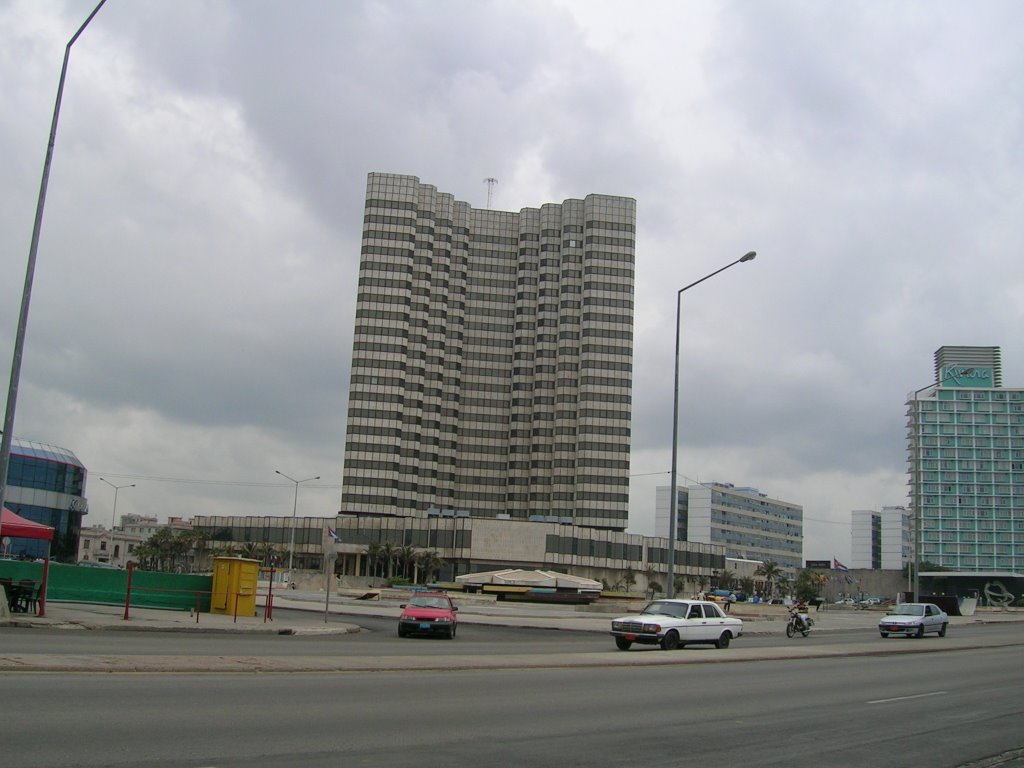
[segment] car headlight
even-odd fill
[[[643,624],[643,632],[648,633],[653,633],[658,634],[661,630],[661,626],[657,624]]]

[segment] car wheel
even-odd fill
[[[917,638],[923,638],[925,633],[925,629],[923,624],[918,626],[917,630],[914,636]]]
[[[616,646],[619,650],[626,651],[630,649],[632,642],[622,637],[616,637],[615,640]]]
[[[675,650],[679,648],[680,642],[679,635],[675,630],[671,630],[662,638],[660,645],[663,650]]]
[[[723,649],[728,648],[730,644],[731,638],[731,633],[725,630],[715,643],[716,648]]]
[[[946,636],[947,628],[947,623],[943,623],[938,633],[939,637],[944,637]]]
[[[880,631],[880,634],[881,638],[888,638],[889,634],[888,632]]]
[[[447,639],[454,639],[456,634],[456,628],[453,624],[448,630],[446,635]]]
[[[407,632],[402,628],[400,626],[397,631],[398,637],[403,638],[407,636]]]

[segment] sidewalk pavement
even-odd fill
[[[289,592],[286,596],[274,595],[274,609],[290,609],[286,615],[265,621],[263,604],[257,605],[257,616],[238,616],[132,607],[126,620],[123,605],[100,605],[76,603],[47,602],[45,618],[32,614],[14,614],[0,621],[0,626],[66,629],[288,634],[343,634],[359,632],[358,616],[398,619],[401,612],[400,601],[387,599],[367,601],[333,595],[326,610],[324,593]],[[596,610],[589,606],[554,605],[521,603],[476,602],[455,598],[460,621],[465,624],[570,630],[607,633],[613,617],[639,611],[640,604],[624,605],[617,608]],[[816,631],[874,628],[883,612],[832,608],[826,611],[812,612]],[[745,611],[743,604],[737,604],[731,615],[744,620],[744,635],[783,632],[784,611],[768,616]],[[950,625],[1015,621],[1024,622],[1024,611],[981,611],[973,616],[950,617]]]

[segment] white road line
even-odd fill
[[[937,691],[928,693],[884,699],[867,701],[868,704],[877,704],[916,699],[921,698],[949,694],[945,691]]]

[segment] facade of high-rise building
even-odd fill
[[[910,512],[902,506],[885,506],[880,511],[868,510],[856,510],[851,513],[851,550],[850,567],[856,569],[872,569],[901,570],[907,563],[913,561]]]
[[[769,497],[756,489],[712,482],[678,487],[676,540],[724,546],[726,557],[743,560],[772,561],[782,568],[789,578],[794,578],[802,565],[803,533],[803,508],[799,505]],[[656,509],[655,532],[657,536],[669,537],[671,486],[656,488]]]
[[[999,347],[941,347],[935,354],[936,382],[909,395],[906,402],[908,454],[908,489],[914,521],[920,520],[920,560],[959,572],[1011,572],[1024,575],[1024,390],[1003,388]]]
[[[436,509],[470,516],[517,520],[547,520],[624,531],[628,516],[635,228],[635,200],[598,194],[511,212],[475,208],[411,176],[371,173],[367,184],[349,394],[342,513],[410,516]]]

